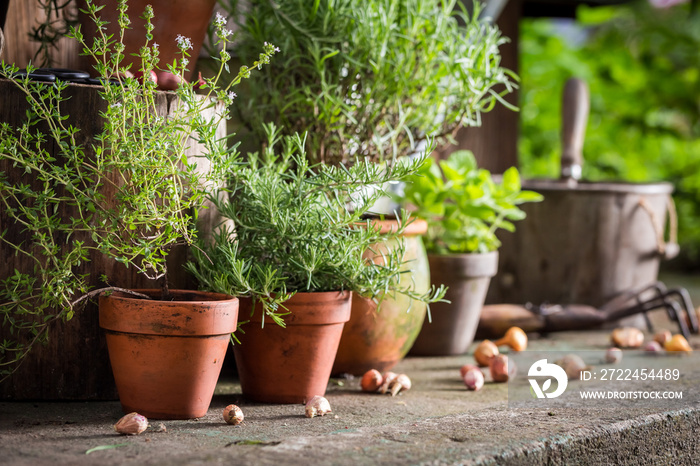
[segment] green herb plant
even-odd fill
[[[432,158],[407,180],[403,195],[397,197],[400,202],[409,203],[415,207],[413,214],[428,221],[428,231],[425,237],[426,248],[429,252],[439,254],[462,253],[483,253],[496,250],[501,245],[495,233],[499,228],[514,232],[514,221],[524,219],[525,213],[516,206],[526,202],[542,201],[542,196],[534,192],[521,190],[520,176],[516,168],[512,167],[505,171],[499,184],[494,182],[488,170],[478,168],[473,153],[464,150],[452,153],[448,159],[436,162]]]
[[[264,311],[279,325],[283,325],[284,301],[297,292],[343,291],[348,290],[379,301],[386,296],[401,293],[428,303],[440,300],[444,294],[443,286],[418,296],[411,287],[399,285],[400,275],[410,271],[402,267],[404,252],[403,245],[384,255],[376,251],[377,244],[399,237],[409,221],[406,214],[401,217],[399,230],[391,234],[380,233],[366,217],[370,208],[385,191],[378,189],[362,189],[371,186],[381,186],[391,181],[400,181],[415,173],[426,160],[426,154],[409,163],[380,165],[364,160],[349,165],[310,164],[305,156],[305,139],[298,135],[282,137],[280,130],[273,125],[265,125],[269,140],[262,152],[250,154],[247,161],[233,168],[227,197],[213,197],[221,214],[235,225],[235,231],[223,224],[213,242],[194,252],[195,260],[186,265],[206,288],[239,296],[248,296],[262,302]]]
[[[274,122],[289,135],[307,133],[305,149],[310,160],[331,163],[352,162],[356,157],[379,161],[419,152],[426,137],[431,136],[440,144],[450,139],[460,127],[480,125],[482,113],[490,110],[498,101],[508,106],[501,96],[516,88],[514,74],[500,66],[499,46],[506,41],[497,28],[478,19],[481,8],[477,1],[471,16],[457,0],[332,0],[323,2],[302,0],[274,1],[252,0],[242,9],[238,0],[221,0],[232,18],[238,18],[240,30],[235,46],[236,53],[247,61],[256,56],[264,41],[272,41],[283,49],[280,58],[247,82],[246,99],[234,102],[234,117],[257,139],[253,151],[266,142],[261,122]]]
[[[200,96],[193,85],[182,82],[168,116],[157,113],[155,84],[147,79],[142,83],[126,76],[127,68],[122,66],[124,30],[129,27],[126,0],[119,1],[121,36],[105,36],[98,7],[87,1],[87,10],[97,25],[98,35],[89,46],[78,28],[72,28],[71,36],[82,44],[87,55],[91,56],[104,86],[98,91],[102,100],[101,129],[94,138],[85,137],[62,110],[71,93],[68,83],[44,84],[19,75],[17,68],[2,62],[2,75],[9,77],[29,103],[25,120],[15,127],[5,122],[0,124],[0,163],[5,169],[0,174],[0,249],[4,256],[19,255],[34,264],[33,271],[15,270],[0,280],[0,317],[15,339],[0,342],[0,370],[7,376],[37,342],[45,340],[48,327],[57,320],[69,320],[87,299],[105,290],[89,290],[89,277],[78,272],[80,266],[99,255],[107,256],[160,283],[165,298],[168,294],[166,255],[174,245],[191,244],[196,238],[196,211],[203,206],[210,188],[222,183],[238,156],[237,150],[228,148],[225,139],[217,136],[217,128],[234,96],[231,87],[250,75],[251,70],[267,63],[276,50],[269,44],[250,68],[243,66],[233,80],[219,85],[219,78],[228,67],[229,54],[224,50],[231,37],[223,18],[217,18],[220,71],[214,78],[207,79]],[[142,73],[148,77],[158,59],[158,45],[151,42],[153,10],[149,6],[142,15],[147,23],[147,36],[140,52]],[[188,62],[189,38],[178,37],[182,58],[167,66],[170,72],[182,77]],[[201,156],[188,159],[185,153],[195,141],[203,148]],[[205,172],[197,170],[198,163],[205,160],[212,168]],[[7,171],[25,176],[9,178]]]

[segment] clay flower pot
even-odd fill
[[[238,312],[238,299],[224,294],[173,290],[174,301],[159,301],[160,290],[136,290],[155,299],[141,299],[122,293],[99,296],[99,325],[105,331],[110,360],[121,404],[125,413],[135,411],[151,419],[188,419],[201,417],[206,414],[214,392],[231,334],[236,329]]]
[[[426,315],[426,304],[413,300],[413,304],[407,296],[405,295],[388,296],[383,300],[379,310],[372,300],[354,296],[352,303],[352,314],[349,322],[345,325],[333,370],[334,374],[348,373],[358,376],[373,368],[383,372],[395,366],[409,351],[419,333]],[[427,223],[423,220],[417,219],[408,225],[402,237],[405,245],[405,261],[403,269],[411,271],[402,275],[400,287],[413,285],[416,293],[426,293],[430,287],[430,270],[422,236],[427,230]],[[365,252],[365,258],[374,256],[381,261],[380,254],[398,246],[397,239],[372,247],[374,252],[369,251]],[[385,233],[398,228],[397,220],[378,220],[374,223]]]
[[[439,302],[431,305],[431,314],[432,322],[424,321],[423,326],[410,352],[411,355],[434,356],[459,355],[466,353],[474,338],[490,281],[497,271],[498,261],[498,251],[480,254],[476,253],[468,254],[428,255],[433,283],[442,284],[448,287],[445,297],[450,303]]]
[[[304,403],[315,395],[324,395],[331,374],[331,370],[345,322],[350,318],[351,292],[318,292],[298,293],[283,304],[291,314],[284,316],[285,328],[277,325],[267,317],[262,327],[262,307],[259,302],[251,316],[251,299],[241,299],[241,313],[243,320],[251,319],[237,335],[241,344],[234,344],[234,352],[243,395],[250,400],[272,403]]]

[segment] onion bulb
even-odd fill
[[[643,347],[643,350],[649,353],[659,353],[665,351],[659,342],[655,340],[647,342]]]
[[[662,347],[669,341],[671,340],[672,336],[671,332],[668,330],[661,330],[654,335],[654,341],[656,341]]]
[[[393,372],[389,371],[383,374],[383,378],[381,386],[379,387],[377,391],[382,394],[386,394],[389,390],[391,385],[398,376],[399,375]]]
[[[643,343],[644,339],[644,335],[639,329],[632,327],[626,327],[622,328],[615,328],[611,334],[611,339],[614,345],[620,348],[639,348]]]
[[[226,423],[232,425],[237,425],[243,422],[244,418],[244,415],[242,411],[238,406],[232,404],[225,407],[223,411],[223,417]]]
[[[148,425],[148,421],[146,417],[135,412],[132,412],[120,418],[114,426],[114,430],[119,433],[125,435],[138,435],[147,429]]]
[[[361,380],[361,387],[362,391],[367,392],[375,392],[381,387],[383,380],[383,376],[378,370],[374,369],[369,369],[363,376]]]
[[[469,370],[476,369],[480,371],[482,370],[476,365],[470,364],[466,364],[460,367],[460,376],[463,377]]]
[[[516,367],[513,361],[504,355],[497,355],[492,358],[489,365],[491,376],[494,382],[506,382],[516,374]]]
[[[508,329],[503,337],[495,342],[495,346],[501,346],[506,345],[515,351],[524,351],[527,347],[528,341],[528,337],[522,329],[518,327],[512,327]]]
[[[669,341],[665,343],[664,347],[667,351],[682,352],[691,352],[692,350],[687,340],[681,334],[677,334],[672,336],[672,337]]]
[[[619,363],[622,359],[622,352],[619,348],[615,347],[611,347],[606,351],[605,358],[605,362],[608,363]]]
[[[400,374],[389,384],[389,390],[392,396],[394,396],[402,391],[406,391],[410,389],[412,385],[410,378],[405,374]]]
[[[488,340],[484,340],[478,344],[474,352],[474,357],[477,363],[481,367],[488,367],[492,359],[499,354],[498,348],[492,341]]]

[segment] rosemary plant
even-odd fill
[[[297,135],[282,138],[275,125],[266,125],[267,143],[261,153],[251,154],[246,163],[234,167],[228,195],[216,202],[220,213],[235,223],[235,232],[223,225],[212,244],[204,245],[202,251],[195,251],[195,261],[186,265],[206,288],[239,296],[249,296],[262,301],[264,310],[277,324],[283,325],[283,302],[296,292],[311,292],[348,290],[379,301],[385,296],[400,292],[426,302],[435,302],[444,296],[444,288],[432,289],[423,296],[413,292],[412,286],[402,288],[399,283],[404,252],[403,246],[383,256],[373,252],[373,246],[399,236],[409,218],[403,214],[400,230],[389,234],[379,233],[366,218],[370,208],[384,192],[380,189],[362,189],[404,179],[415,173],[425,161],[429,152],[409,163],[380,165],[365,160],[349,166],[321,164],[310,165],[305,155],[305,139]]]
[[[308,132],[306,148],[310,160],[334,163],[353,161],[355,157],[368,157],[375,162],[415,153],[427,136],[433,136],[439,144],[451,139],[460,127],[480,125],[482,113],[490,110],[498,101],[512,108],[501,97],[516,87],[514,74],[500,66],[499,46],[506,41],[497,28],[478,20],[481,8],[477,1],[471,16],[458,0],[329,0],[325,1],[289,0],[251,0],[243,9],[238,0],[221,0],[231,16],[238,18],[240,29],[235,50],[245,61],[256,55],[265,40],[281,46],[283,56],[248,82],[247,100],[234,102],[235,115],[258,139],[259,144],[265,142],[261,122],[273,121],[288,134]]]
[[[224,49],[232,37],[222,17],[217,18],[220,73],[206,81],[202,95],[196,93],[193,85],[183,82],[177,91],[176,103],[167,116],[157,113],[155,82],[124,78],[127,68],[122,66],[124,29],[129,28],[126,0],[119,1],[121,36],[106,36],[98,7],[87,1],[88,12],[99,27],[93,45],[88,45],[79,28],[72,28],[71,35],[97,63],[95,67],[104,85],[98,93],[104,102],[101,118],[102,130],[91,140],[70,124],[62,109],[70,94],[67,83],[44,84],[19,75],[16,68],[2,62],[2,74],[10,78],[29,103],[25,121],[15,127],[0,122],[0,164],[22,178],[0,172],[0,249],[29,259],[34,265],[33,271],[15,269],[0,281],[0,318],[16,339],[0,343],[0,367],[6,376],[36,343],[46,338],[47,327],[58,319],[70,319],[87,298],[104,290],[89,290],[87,277],[76,272],[81,264],[102,253],[159,282],[167,297],[167,275],[166,258],[173,245],[191,243],[196,239],[195,216],[207,196],[209,187],[222,183],[239,154],[216,135],[221,119],[229,117],[225,109],[236,95],[230,89],[253,70],[267,63],[277,49],[268,44],[250,68],[243,66],[232,81],[218,84],[223,70],[228,68],[229,55]],[[151,42],[153,11],[149,6],[143,14],[148,26],[141,53],[141,71],[147,77],[157,62],[158,45]],[[178,37],[182,58],[169,66],[169,71],[182,77],[188,62],[189,38]],[[184,154],[194,140],[204,148],[202,156],[213,168],[206,173],[197,170],[198,158],[188,159]]]

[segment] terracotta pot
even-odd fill
[[[234,352],[243,395],[250,400],[272,403],[304,403],[313,396],[325,394],[344,324],[350,317],[351,292],[332,292],[298,293],[283,304],[291,314],[284,316],[286,329],[277,325],[267,316],[262,327],[263,308],[258,302],[251,316],[251,299],[241,299],[241,319],[250,320],[237,335],[241,344],[234,344]]]
[[[448,289],[445,298],[451,303],[436,303],[431,306],[431,323],[426,320],[410,352],[414,355],[435,356],[457,355],[466,353],[474,338],[491,278],[496,274],[498,263],[498,251],[478,254],[428,255],[433,283],[447,285]]]
[[[100,327],[105,330],[110,360],[122,407],[125,413],[135,411],[151,419],[190,419],[204,416],[207,412],[219,375],[231,334],[236,329],[239,300],[225,294],[172,290],[175,301],[165,301],[141,299],[121,293],[100,296]],[[161,290],[136,290],[158,299]]]
[[[374,302],[354,295],[352,303],[352,316],[345,326],[333,369],[334,374],[346,373],[356,375],[361,375],[373,368],[383,372],[393,367],[407,354],[420,330],[426,315],[426,305],[401,295],[384,298],[378,311]],[[409,286],[413,282],[415,291],[419,293],[428,292],[430,285],[430,272],[422,236],[427,230],[427,222],[417,219],[408,225],[402,238],[406,249],[404,269],[412,272],[403,274],[400,286]],[[388,252],[397,246],[397,241],[393,240],[373,247],[374,252],[366,251],[365,257]],[[399,227],[395,220],[384,220],[375,222],[385,233]]]
[[[216,0],[129,0],[127,14],[131,20],[130,28],[125,33],[124,41],[125,47],[123,65],[133,63],[131,71],[135,71],[141,62],[139,57],[132,57],[131,53],[137,53],[145,43],[145,21],[141,17],[147,5],[152,5],[154,11],[153,26],[153,41],[159,45],[160,67],[164,69],[176,59],[180,60],[182,56],[176,44],[176,36],[181,35],[190,39],[194,48],[188,50],[189,56],[188,71],[184,77],[190,81],[204,40],[208,25],[211,19]],[[99,13],[100,18],[110,23],[106,26],[108,34],[118,34],[118,13],[116,0],[96,0],[94,4],[106,6]],[[85,37],[94,37],[96,30],[94,22],[82,12],[79,16]]]

